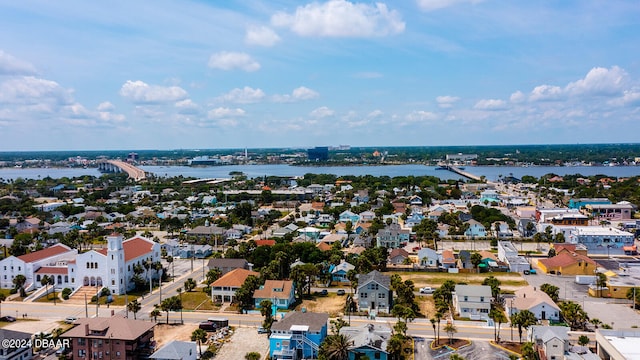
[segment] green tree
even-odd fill
[[[633,300],[633,308],[636,309],[640,303],[640,288],[629,288],[626,294],[626,298],[630,300]]]
[[[206,279],[205,283],[208,285],[210,285],[221,277],[222,273],[221,273],[220,269],[216,268],[212,268],[214,269],[210,269],[206,274]]]
[[[185,281],[184,286],[184,288],[186,292],[191,292],[196,286],[197,285],[194,279],[193,278],[189,278]]]
[[[138,299],[134,299],[134,300],[128,303],[127,306],[127,310],[133,313],[134,315],[134,320],[136,320],[136,313],[140,311],[142,307],[140,303],[136,300]]]
[[[245,354],[245,360],[260,360],[261,358],[261,354],[257,352],[250,352]]]
[[[41,279],[40,282],[42,286],[45,286],[45,292],[47,295],[47,299],[49,298],[48,295],[48,286],[50,282],[50,279],[48,275],[44,275]]]
[[[273,316],[273,308],[272,310],[273,305],[272,301],[268,299],[265,299],[260,302],[260,311],[262,316],[264,316],[263,326],[264,330],[265,328],[270,336],[271,333],[271,327],[274,321]]]
[[[166,322],[168,325],[169,321],[169,312],[172,311],[178,311],[182,309],[182,305],[181,300],[178,296],[173,296],[163,300],[160,305],[161,310],[166,312]]]
[[[531,326],[537,324],[537,320],[535,316],[531,311],[527,310],[523,310],[513,315],[511,320],[513,324],[517,326],[518,330],[520,343],[522,343],[522,337],[523,329],[527,329]]]
[[[236,292],[236,300],[239,304],[239,310],[241,314],[244,311],[248,310],[252,307],[254,303],[253,296],[254,292],[260,285],[260,281],[256,276],[250,275],[245,280],[243,284]]]
[[[508,321],[504,311],[500,308],[495,307],[491,309],[489,313],[489,317],[494,321],[494,341],[499,342],[500,340],[500,328],[502,323],[506,323]]]
[[[563,301],[558,304],[560,308],[561,312],[560,313],[562,317],[574,331],[576,330],[585,329],[589,318],[586,312],[582,308],[579,304],[571,301]]]
[[[346,335],[338,334],[336,335],[328,335],[324,340],[321,345],[319,349],[319,358],[324,358],[328,360],[347,360],[349,348],[353,345],[353,341]]]
[[[491,291],[493,299],[497,299],[500,294],[501,290],[500,289],[501,282],[496,278],[492,275],[484,279],[482,285],[489,286],[491,287]]]
[[[540,286],[540,290],[546,293],[554,302],[558,302],[559,296],[559,288],[556,286],[546,283],[545,283]]]
[[[197,341],[199,349],[200,349],[200,357],[202,357],[202,348],[201,346],[202,342],[206,341],[208,335],[206,331],[202,329],[198,328],[193,331],[191,335],[191,341]]]
[[[470,260],[476,270],[477,273],[478,271],[478,267],[479,265],[482,261],[483,260],[482,255],[477,252],[471,253]]]
[[[521,351],[523,359],[528,360],[536,360],[536,352],[534,348],[534,344],[531,342],[527,342],[521,345]]]
[[[581,335],[578,339],[578,343],[580,346],[584,346],[588,345],[590,341],[588,337],[585,335]]]
[[[26,282],[26,278],[23,274],[19,274],[14,277],[13,282],[16,292],[19,292],[21,298],[22,297],[26,297],[26,294],[24,289],[24,285]]]
[[[456,332],[457,332],[457,328],[451,323],[447,323],[447,324],[444,329],[447,334],[448,334],[449,338],[449,343],[452,344],[453,342],[453,337]]]
[[[161,311],[157,308],[156,308],[149,313],[150,317],[154,319],[154,322],[157,322],[157,318],[161,315]]]

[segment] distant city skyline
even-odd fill
[[[141,2],[119,1],[98,3],[73,0],[58,2],[2,2],[0,10],[0,151],[155,149],[302,148],[348,144],[352,146],[431,146],[596,143],[637,143],[640,130],[640,49],[640,2],[632,0],[609,2],[591,0],[545,1],[540,2],[479,0],[419,0],[375,2],[335,0],[325,1],[171,1]]]

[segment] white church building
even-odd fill
[[[49,248],[18,257],[11,257],[0,261],[0,269],[5,269],[4,274],[0,280],[1,288],[13,288],[13,278],[18,274],[23,274],[27,279],[25,286],[27,291],[42,287],[40,282],[42,277],[46,275],[53,279],[54,285],[58,288],[68,287],[75,290],[83,286],[100,287],[104,286],[110,289],[112,294],[123,294],[127,290],[133,289],[135,285],[131,280],[134,275],[134,265],[142,265],[147,261],[155,262],[160,261],[160,244],[139,236],[135,236],[126,240],[119,234],[107,235],[107,249],[93,250],[80,254],[75,250],[60,244],[55,245]],[[151,270],[155,279],[159,276]],[[140,275],[148,279],[146,272]]]

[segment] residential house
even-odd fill
[[[471,261],[471,251],[467,250],[461,250],[458,255],[457,266],[460,269],[472,269],[475,267],[474,266]]]
[[[248,261],[244,259],[222,258],[214,258],[209,260],[207,267],[210,269],[217,268],[221,271],[222,275],[224,275],[235,269],[242,269],[251,270],[252,266]]]
[[[352,222],[350,223],[355,224],[360,221],[360,216],[348,210],[344,210],[339,216],[339,221],[342,222],[346,223],[347,222]]]
[[[446,269],[451,269],[456,268],[456,259],[454,255],[453,250],[443,250],[441,256],[440,260],[439,260],[441,268]]]
[[[193,341],[182,341],[172,340],[149,356],[150,359],[163,360],[196,360],[198,355],[197,343]]]
[[[355,269],[355,266],[343,260],[337,265],[332,265],[329,270],[331,274],[331,282],[349,282],[347,275],[348,272]]]
[[[359,326],[345,326],[340,329],[339,334],[348,337],[352,342],[348,350],[348,360],[355,360],[364,358],[386,360],[389,358],[389,353],[387,350],[387,345],[392,333],[392,329],[383,324],[370,324]]]
[[[353,200],[356,204],[357,205],[370,202],[369,201],[369,197],[368,190],[358,190],[356,194],[354,195]]]
[[[438,265],[438,261],[439,257],[436,251],[432,249],[428,248],[423,248],[419,250],[417,254],[420,266],[433,267],[437,267]]]
[[[299,229],[297,230],[299,235],[305,238],[310,240],[317,241],[319,238],[321,230],[318,229],[313,227],[304,227],[306,228]]]
[[[127,359],[136,359],[148,357],[152,352],[152,345],[155,323],[141,320],[135,320],[117,316],[105,318],[80,318],[75,321],[76,326],[61,335],[61,339],[70,339],[69,353],[66,359],[97,359],[104,358]]]
[[[423,201],[421,197],[417,195],[412,195],[409,200],[409,204],[412,206],[421,206],[423,205]]]
[[[460,317],[466,317],[475,320],[488,320],[489,312],[491,308],[491,303],[492,295],[490,286],[480,285],[456,285],[453,295],[453,306]]]
[[[388,262],[393,265],[400,265],[405,263],[406,259],[410,258],[409,257],[409,253],[405,250],[402,248],[392,249],[388,257]]]
[[[484,226],[479,222],[473,219],[471,219],[465,222],[465,223],[469,225],[468,229],[464,232],[464,235],[469,238],[475,238],[486,237],[486,230]]]
[[[568,333],[571,329],[569,327],[561,326],[544,326],[534,325],[529,329],[530,339],[533,339],[534,346],[540,359],[557,360],[561,360],[568,359],[564,356],[569,352],[569,337]]]
[[[241,268],[237,268],[226,273],[210,285],[212,301],[229,302],[233,302],[235,298],[237,290],[241,288],[248,276],[260,277],[260,273]]]
[[[327,313],[301,312],[294,311],[287,314],[284,318],[274,322],[271,328],[272,333],[269,338],[269,357],[273,360],[292,360],[317,358],[320,345],[327,335],[327,331],[329,315]]]
[[[509,315],[525,310],[529,310],[535,315],[538,320],[545,320],[560,321],[560,309],[552,299],[544,292],[532,286],[528,286],[515,291],[515,298],[514,298],[506,302],[506,308]]]
[[[392,291],[389,276],[384,275],[376,270],[375,270],[367,274],[362,274],[359,276],[357,292],[358,304],[359,311],[367,311],[372,314],[380,312],[389,314],[393,304]]]
[[[379,230],[376,236],[376,240],[377,246],[380,246],[388,248],[393,249],[401,247],[405,243],[409,241],[410,235],[410,231],[401,229],[400,225],[396,224],[391,224],[382,229]]]
[[[254,291],[254,303],[256,307],[259,307],[262,300],[271,300],[274,306],[278,309],[288,309],[295,301],[293,281],[287,280],[266,280],[264,285]]]
[[[412,228],[417,225],[421,223],[425,216],[420,213],[416,212],[413,212],[405,221],[405,227],[410,228]]]
[[[11,330],[0,328],[0,337],[3,341],[2,346],[0,346],[0,360],[31,360],[33,356],[33,347],[28,345],[32,338],[32,332],[24,332]],[[5,343],[5,339],[10,341]]]
[[[540,270],[548,274],[566,275],[593,275],[597,267],[597,263],[595,261],[584,255],[569,251],[564,251],[551,258],[543,259],[539,259],[537,263]]]
[[[368,210],[366,211],[364,211],[359,214],[358,214],[360,218],[360,222],[372,222],[375,217],[375,212]]]

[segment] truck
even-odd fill
[[[575,283],[583,285],[589,285],[595,283],[597,277],[593,275],[576,275],[575,282]]]

